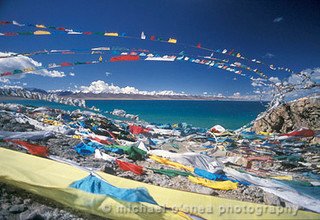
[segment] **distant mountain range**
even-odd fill
[[[212,96],[190,95],[153,95],[131,94],[126,94],[120,93],[122,94],[106,93],[89,93],[77,92],[77,93],[69,91],[60,91],[58,92],[54,92],[58,95],[64,97],[68,97],[80,99],[91,100],[218,100],[251,101],[257,101],[257,99],[251,100],[253,99],[248,99],[248,97],[244,97],[240,96],[239,97],[231,96],[227,97],[223,96]]]
[[[189,95],[185,94],[181,95],[177,94],[171,95],[163,95],[157,94],[153,95],[147,94],[136,94],[114,93],[100,93],[82,92],[64,91],[58,90],[60,91],[46,91],[41,89],[33,88],[24,88],[25,91],[28,91],[33,93],[42,94],[46,96],[54,95],[56,98],[60,97],[64,99],[73,98],[71,99],[96,100],[215,100],[228,101],[226,100],[233,101],[260,101],[257,96],[223,96],[195,95]],[[11,90],[17,89],[18,90],[24,89],[20,87],[12,87]]]

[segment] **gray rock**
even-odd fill
[[[32,202],[31,199],[24,199],[23,204],[27,205],[31,203]]]
[[[10,212],[7,210],[0,210],[0,219],[8,219],[8,217],[6,216],[10,215]]]
[[[44,220],[45,218],[40,214],[36,211],[27,211],[20,213],[19,218],[21,220]]]
[[[248,197],[252,198],[254,201],[259,202],[263,202],[264,200],[264,194],[263,190],[255,186],[251,186],[247,187],[244,191],[243,189],[243,194],[247,196]]]
[[[286,207],[291,208],[294,210],[296,210],[302,208],[297,205],[293,204],[290,202],[280,198],[280,203],[281,201],[282,206]]]
[[[23,205],[13,205],[9,210],[10,213],[17,214],[22,212],[26,210],[28,208]]]
[[[304,127],[315,130],[320,127],[320,120],[318,119],[320,114],[320,97],[313,97],[311,98],[305,98],[284,104],[266,113],[263,118],[255,121],[252,129],[256,132],[265,131],[269,132],[286,133],[299,128]]]
[[[214,194],[214,190],[213,189],[201,186],[200,185],[192,184],[191,186],[190,184],[190,189],[193,193],[194,192],[202,194],[210,195]]]
[[[8,203],[5,203],[1,204],[1,209],[4,210],[8,210],[9,209],[11,205]]]
[[[281,202],[278,196],[273,195],[275,194],[267,193],[268,192],[264,193],[264,202],[268,205],[273,205],[280,206]]]
[[[8,193],[4,191],[2,194],[2,199],[7,198],[9,197]]]
[[[22,204],[23,202],[23,200],[21,198],[17,197],[14,199],[14,203],[17,204]]]
[[[115,175],[116,171],[115,173],[115,168],[112,164],[108,163],[106,163],[103,169],[105,173],[109,173],[110,174]]]

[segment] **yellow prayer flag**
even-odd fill
[[[24,67],[23,72],[30,72],[35,70],[35,68],[33,67],[27,67],[29,68],[25,68]]]
[[[173,38],[169,38],[168,43],[177,43],[177,40]]]
[[[39,28],[47,28],[43,25],[41,25],[37,24],[36,27]]]
[[[81,136],[79,135],[73,135],[72,138],[77,139],[81,139]]]
[[[238,183],[233,182],[229,180],[225,181],[213,181],[198,177],[194,177],[190,176],[188,178],[191,182],[205,186],[211,188],[221,190],[233,190],[238,188]]]
[[[119,35],[119,34],[115,32],[107,32],[103,35],[106,36],[118,37]]]
[[[287,175],[283,176],[274,176],[270,178],[281,180],[287,180],[292,181],[293,179],[294,178],[290,175]]]
[[[40,30],[36,31],[35,30],[34,35],[50,35],[51,33],[47,31],[43,31]]]
[[[161,157],[154,155],[150,155],[149,158],[159,163],[167,165],[173,167],[180,169],[182,169],[186,170],[190,172],[193,172],[194,170],[194,168],[187,166],[184,165],[176,162],[171,161],[166,158]]]

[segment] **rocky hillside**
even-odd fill
[[[311,129],[318,130],[320,129],[320,96],[315,97],[304,98],[291,102],[282,105],[268,112],[265,116],[260,119],[256,120],[253,126],[253,130],[257,132],[264,131],[271,132],[284,133],[289,132],[295,129],[298,129],[302,127],[306,127]]]

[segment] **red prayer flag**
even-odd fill
[[[295,137],[299,136],[297,137],[312,137],[316,134],[315,133],[313,130],[309,129],[302,129],[300,130],[294,131],[286,134],[280,135],[282,136]]]
[[[65,28],[63,27],[57,27],[56,29],[58,30],[65,31]]]
[[[44,146],[37,145],[29,143],[25,141],[17,140],[8,140],[8,142],[11,142],[20,145],[25,148],[33,155],[41,156],[43,157],[47,157],[49,155],[48,150],[48,148]]]
[[[68,62],[64,62],[59,65],[63,66],[72,66],[73,64]]]
[[[75,54],[75,52],[73,51],[62,51],[62,54]]]
[[[13,23],[10,21],[0,21],[0,25],[9,24]]]
[[[138,175],[144,174],[143,173],[143,167],[130,163],[126,162],[116,159],[116,162],[121,169],[125,171],[130,171]]]
[[[107,132],[114,140],[118,139],[116,137],[112,132],[108,131]]]
[[[232,54],[234,51],[234,49],[232,49],[229,53],[228,51],[228,55],[232,55]]]
[[[0,75],[2,76],[7,76],[12,75],[12,72],[5,72]]]
[[[135,125],[129,125],[130,132],[133,134],[135,134],[148,133],[149,131],[149,129],[146,129],[142,127]]]
[[[111,57],[110,62],[126,61],[136,61],[140,59],[141,58],[137,55],[120,55],[122,56]]]
[[[4,34],[4,36],[16,36],[19,34],[15,32],[6,32],[2,34]]]
[[[272,161],[272,157],[268,156],[251,156],[246,159],[249,161]]]
[[[108,145],[112,145],[110,144],[112,143],[106,140],[101,139],[97,137],[90,137],[90,139],[94,140],[102,144]]]

